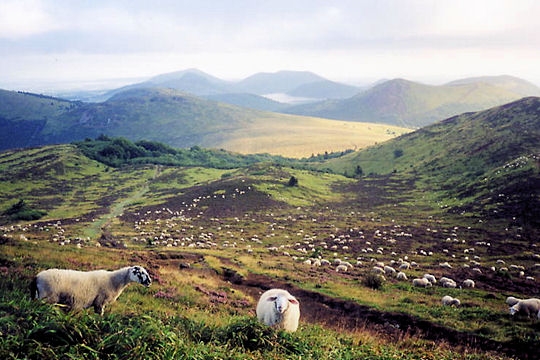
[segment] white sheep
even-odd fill
[[[348,267],[347,266],[343,264],[339,264],[339,266],[338,264],[335,270],[337,272],[344,272],[348,271]]]
[[[258,302],[256,309],[256,313],[258,320],[266,325],[282,329],[289,332],[293,332],[297,330],[300,316],[300,305],[298,300],[286,290],[280,289],[270,289],[262,294]]]
[[[439,282],[442,287],[451,288],[455,288],[457,287],[457,283],[452,279],[446,277],[442,277],[439,281]]]
[[[399,280],[404,281],[408,280],[407,276],[403,271],[402,273],[401,271],[396,274],[396,279]]]
[[[32,299],[43,299],[48,303],[66,306],[68,310],[73,310],[77,311],[92,306],[97,314],[103,315],[105,305],[114,302],[120,295],[130,282],[134,282],[139,283],[147,287],[151,285],[151,279],[147,271],[142,266],[134,266],[130,267],[125,267],[115,271],[98,270],[85,272],[81,271],[62,269],[50,269],[42,271],[36,275],[31,284]]]
[[[436,277],[430,274],[424,274],[423,278],[427,279],[431,284],[436,284],[437,282],[436,278],[434,278]]]
[[[529,317],[532,315],[537,315],[540,310],[540,299],[534,298],[519,300],[517,303],[510,307],[509,311],[512,316],[518,313],[523,314]]]
[[[412,282],[413,286],[422,287],[431,287],[432,285],[432,284],[428,279],[424,278],[414,278]]]
[[[384,273],[387,275],[394,275],[396,274],[396,270],[392,267],[387,265],[385,266],[384,267]]]
[[[506,304],[510,307],[518,303],[521,299],[512,296],[508,296],[506,300]]]
[[[473,288],[475,287],[475,283],[474,280],[470,279],[467,279],[463,281],[462,286],[465,288]]]
[[[456,298],[454,298],[448,295],[445,296],[444,295],[441,301],[443,306],[460,306],[460,300]]]

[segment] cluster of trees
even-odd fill
[[[246,167],[259,163],[270,163],[274,165],[319,171],[311,164],[317,162],[346,155],[353,150],[333,153],[327,153],[303,159],[295,159],[267,154],[252,154],[246,155],[230,152],[225,150],[205,149],[198,146],[194,146],[188,149],[182,149],[174,148],[160,142],[143,140],[133,142],[124,138],[112,138],[105,135],[101,135],[93,140],[88,138],[74,143],[86,156],[112,167],[120,167],[125,165],[146,164],[156,164],[170,166],[200,166],[227,169]],[[352,176],[357,177],[363,174],[362,169],[358,166]],[[289,186],[298,185],[293,181]]]
[[[88,157],[113,167],[119,167],[124,165],[143,164],[155,164],[175,166],[204,166],[218,168],[232,168],[243,167],[262,162],[269,162],[281,165],[293,165],[297,160],[266,154],[242,155],[223,150],[205,149],[198,146],[194,146],[188,149],[177,149],[159,142],[143,140],[135,142],[122,138],[111,138],[105,135],[101,135],[94,140],[90,139],[73,143]]]

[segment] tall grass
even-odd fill
[[[32,270],[19,267],[8,267],[0,281],[0,358],[8,360],[15,359],[157,359],[321,359],[325,358],[346,359],[454,359],[456,355],[452,351],[418,339],[401,341],[397,344],[385,341],[365,331],[359,334],[342,333],[315,325],[302,324],[298,332],[288,333],[277,331],[260,323],[251,315],[228,315],[224,313],[178,312],[162,311],[158,308],[143,311],[133,307],[128,311],[120,311],[122,307],[113,307],[103,317],[86,310],[75,313],[67,313],[58,307],[29,299],[27,289]],[[470,359],[489,359],[486,355],[474,353],[461,358]],[[123,296],[125,301],[130,302],[134,292],[126,292]],[[216,322],[216,315],[222,320]]]

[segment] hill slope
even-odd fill
[[[385,125],[372,125],[340,122],[259,111],[207,100],[170,89],[143,88],[126,90],[101,103],[82,103],[5,91],[0,93],[0,131],[3,135],[0,149],[34,146],[58,143],[66,143],[87,138],[95,138],[102,134],[134,140],[151,140],[163,142],[171,146],[184,148],[196,145],[212,148],[220,148],[247,153],[264,152],[301,157],[328,151],[339,151],[361,147],[388,139],[407,130]]]
[[[409,127],[421,127],[451,116],[471,111],[478,111],[519,99],[524,96],[521,92],[514,92],[517,86],[502,86],[501,82],[491,83],[480,81],[467,81],[440,86],[426,85],[401,79],[395,79],[380,84],[368,90],[348,99],[322,102],[317,104],[301,105],[289,108],[286,112],[327,118],[369,122],[384,123]],[[528,89],[530,95],[535,95],[534,87]]]
[[[529,97],[498,107],[475,113],[468,113],[453,117],[389,141],[383,144],[357,152],[324,164],[324,168],[330,168],[340,172],[347,171],[351,173],[359,165],[364,173],[384,174],[397,173],[409,174],[420,180],[424,188],[437,191],[445,201],[447,206],[454,207],[455,211],[473,208],[482,208],[495,217],[512,215],[525,222],[532,221],[538,223],[532,209],[540,209],[540,97]]]

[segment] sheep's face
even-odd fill
[[[287,309],[290,303],[298,305],[298,301],[294,298],[288,298],[285,296],[274,296],[276,297],[271,297],[267,300],[274,302],[275,308],[278,313],[284,313]]]
[[[130,280],[134,282],[137,282],[147,287],[151,285],[151,279],[147,271],[143,268],[139,266],[133,266],[130,270]]]

